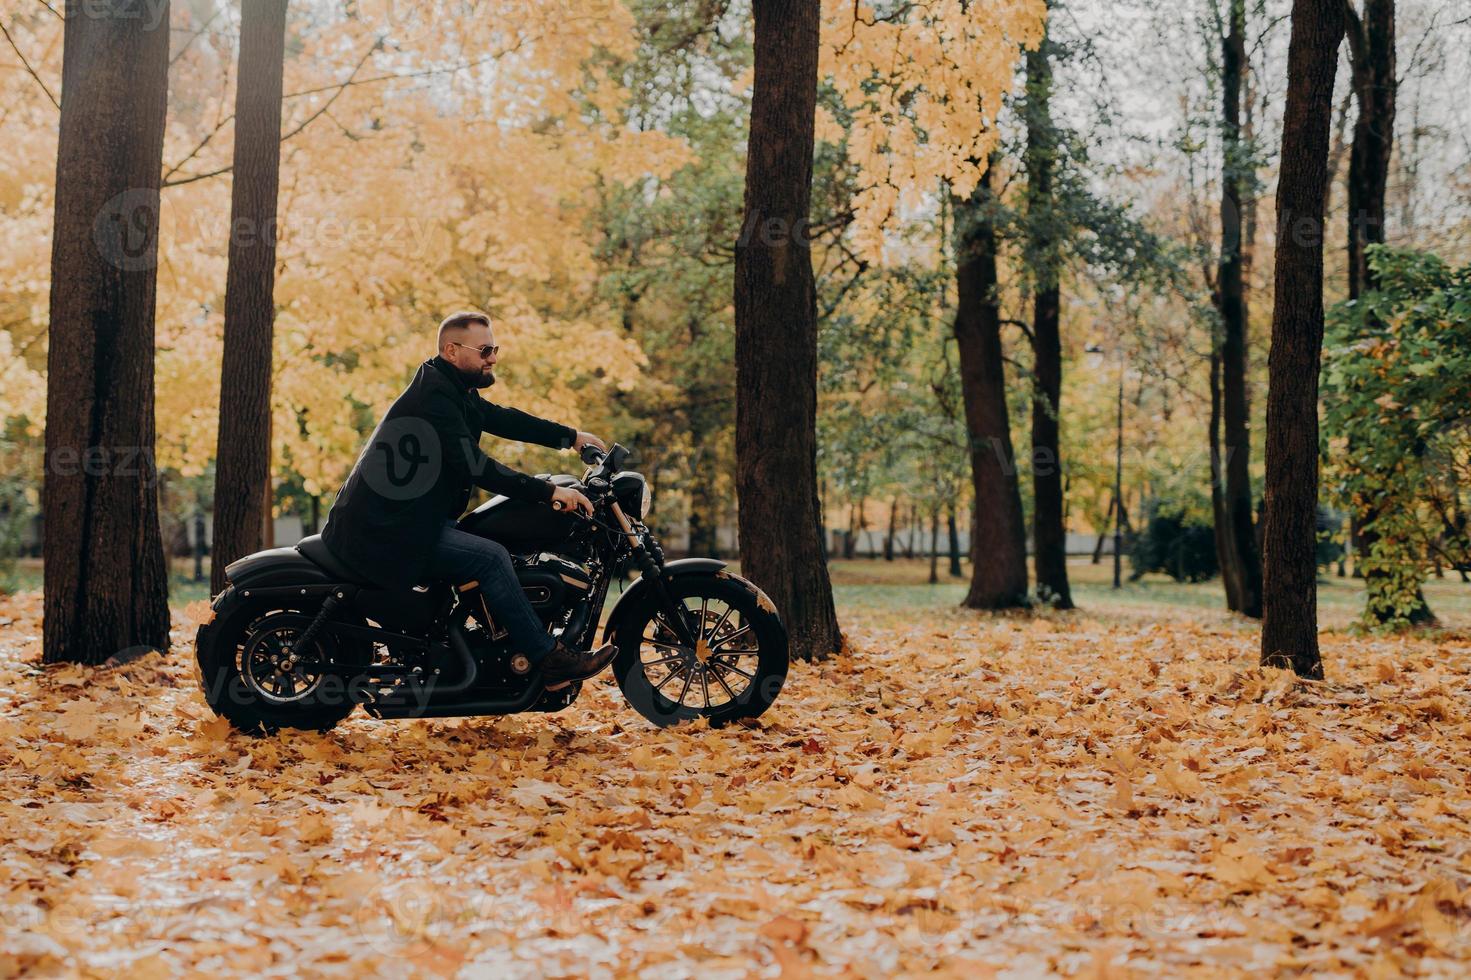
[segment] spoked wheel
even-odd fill
[[[616,638],[619,650],[613,669],[627,701],[645,717],[662,726],[706,716],[714,725],[762,714],[780,693],[788,667],[787,635],[771,601],[745,580],[727,574],[676,577],[671,586],[674,599],[681,604],[692,644],[685,640],[651,595],[619,625]]]
[[[241,603],[223,609],[215,622],[200,627],[196,643],[196,655],[207,700],[213,710],[239,730],[259,734],[273,733],[283,727],[322,730],[332,727],[352,711],[355,704],[347,683],[330,665],[344,656],[337,641],[327,633],[319,636],[297,657],[291,651],[300,634],[300,616],[314,614],[314,609],[292,610],[262,608]],[[354,651],[362,661],[367,654]]]
[[[249,690],[271,704],[288,705],[304,701],[321,686],[325,670],[324,653],[319,639],[300,659],[291,652],[301,632],[295,625],[273,625],[274,616],[268,616],[248,629],[245,642],[238,652],[237,667]]]

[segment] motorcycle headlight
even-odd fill
[[[631,471],[624,471],[614,475],[611,482],[616,497],[626,513],[635,519],[641,520],[648,515],[651,503],[651,493],[647,481],[641,474]]]

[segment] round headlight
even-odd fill
[[[647,518],[651,510],[652,494],[651,484],[646,480],[643,484],[640,503],[640,520]]]

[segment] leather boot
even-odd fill
[[[591,650],[574,650],[567,647],[559,638],[552,651],[548,652],[541,662],[541,668],[545,684],[551,690],[571,682],[589,679],[605,669],[617,653],[616,645],[610,642]]]

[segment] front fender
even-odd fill
[[[620,597],[609,614],[603,637],[605,642],[613,637],[625,616],[636,607],[650,588],[642,574]],[[699,574],[712,575],[725,568],[727,563],[718,559],[694,557],[668,561],[663,567],[663,575],[670,579],[688,575]]]

